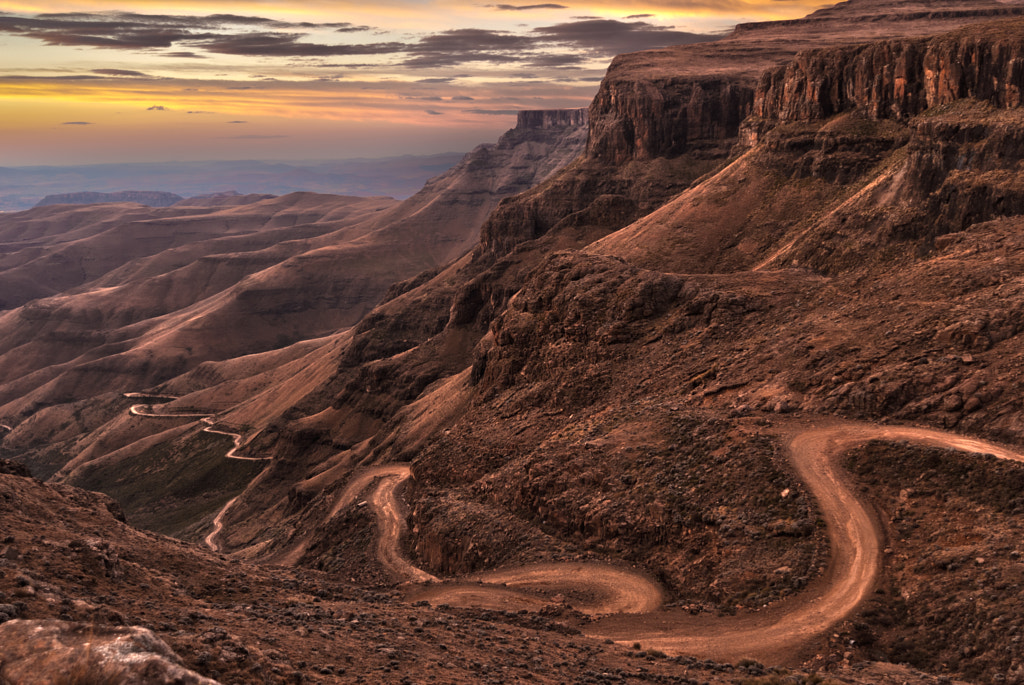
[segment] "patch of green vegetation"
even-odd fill
[[[132,458],[88,468],[71,484],[105,493],[115,498],[121,505],[129,522],[133,525],[169,535],[179,534],[190,526],[211,516],[233,497],[241,492],[265,466],[267,462],[226,459],[225,455],[232,445],[232,439],[226,436],[199,432],[151,448]]]

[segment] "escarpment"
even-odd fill
[[[768,106],[785,88],[785,70],[794,57],[809,50],[842,45],[851,56],[866,51],[874,61],[882,84],[864,91],[880,111],[888,106],[882,97],[886,78],[912,95],[918,82],[890,75],[885,62],[902,54],[896,46],[925,44],[921,37],[938,35],[987,18],[1024,14],[1024,3],[987,0],[929,2],[927,10],[890,0],[855,0],[818,11],[801,20],[743,25],[720,40],[622,55],[614,59],[589,110],[589,132],[585,155],[540,186],[503,202],[483,225],[477,255],[486,259],[501,258],[523,243],[548,235],[562,245],[585,245],[654,211],[702,177],[721,169],[747,138],[751,128],[741,125],[750,114],[774,118]],[[951,65],[976,53],[966,47],[946,49],[944,60]],[[812,105],[829,85],[789,86],[797,94],[808,89]],[[1013,58],[1002,47],[991,53],[976,52],[977,58],[995,62]],[[864,44],[882,38],[896,42],[864,48]],[[767,92],[771,83],[780,83],[780,92]],[[950,92],[967,92],[949,85]],[[914,99],[900,91],[899,98]]]
[[[856,178],[867,187],[823,215],[774,258],[776,265],[782,255],[803,265],[825,271],[852,267],[868,245],[889,247],[869,251],[877,256],[902,254],[913,243],[919,251],[930,250],[937,235],[960,231],[993,218],[1015,216],[1024,212],[1024,188],[1017,171],[1024,158],[1022,91],[1024,87],[1024,20],[1010,19],[978,25],[926,39],[888,40],[860,46],[815,50],[800,54],[789,65],[765,72],[759,83],[752,116],[743,125],[744,142],[789,160],[788,171],[777,165],[776,170],[791,178],[816,178],[838,188]]]
[[[969,98],[989,103],[998,108],[1015,108],[1021,106],[1024,83],[1024,46],[1019,39],[1021,20],[1007,20],[929,39],[887,41],[848,48],[813,50],[799,55],[787,66],[766,72],[760,79],[753,108],[758,117],[783,121],[803,121],[824,118],[856,108],[871,117],[905,119],[919,114],[930,108]]]
[[[709,157],[722,157],[738,134],[740,123],[751,112],[754,96],[754,83],[748,79],[710,78],[661,79],[647,82],[609,78],[604,80],[591,106],[591,130],[586,152],[590,158],[613,164],[621,164],[631,160],[647,160],[659,157],[675,157],[688,152]],[[615,71],[614,61],[609,71]]]

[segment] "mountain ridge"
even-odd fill
[[[126,190],[109,193],[92,192],[86,191],[72,193],[56,194],[47,195],[34,206],[39,207],[62,204],[87,204],[125,202],[131,202],[153,207],[168,207],[185,199],[177,194],[159,191],[138,191]]]

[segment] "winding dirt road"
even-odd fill
[[[130,415],[146,418],[165,419],[198,418],[205,426],[202,431],[208,433],[222,435],[233,438],[234,446],[225,454],[224,458],[249,461],[260,461],[269,460],[271,457],[256,457],[240,455],[237,451],[242,447],[243,435],[214,428],[216,424],[212,414],[208,412],[183,412],[159,413],[152,411],[152,406],[148,404],[134,404],[129,409]],[[125,393],[124,396],[130,398],[147,398],[152,400],[171,401],[179,398],[175,396],[163,395],[148,395],[141,393]]]
[[[199,418],[205,425],[202,432],[227,436],[233,438],[233,446],[225,455],[225,459],[231,459],[247,461],[266,461],[271,457],[259,457],[245,456],[238,453],[242,446],[243,436],[237,433],[216,429],[214,417],[209,412],[201,413],[186,412],[158,413],[152,411],[152,406],[148,404],[134,404],[129,409],[130,415],[146,418],[161,419]],[[215,516],[212,531],[205,537],[204,542],[209,549],[214,552],[222,551],[217,539],[223,528],[223,521],[226,514],[239,498],[237,496],[226,503]],[[177,396],[148,394],[135,392],[123,394],[124,398],[167,402],[179,399]]]
[[[769,608],[732,617],[693,616],[679,610],[659,610],[663,592],[653,581],[630,569],[590,563],[547,564],[487,572],[455,583],[441,582],[402,558],[399,542],[405,523],[394,490],[412,474],[407,464],[395,464],[369,471],[354,479],[332,508],[331,517],[352,503],[374,478],[383,479],[368,501],[373,506],[379,525],[377,552],[382,563],[398,577],[414,582],[432,584],[408,590],[408,599],[495,609],[536,609],[550,602],[553,592],[565,595],[576,609],[600,618],[586,627],[587,635],[627,643],[640,642],[644,648],[729,661],[747,657],[778,663],[788,662],[812,640],[852,613],[874,587],[880,568],[884,533],[864,503],[860,501],[837,461],[845,451],[870,440],[903,440],[926,445],[994,455],[999,458],[1024,462],[1024,455],[989,442],[931,429],[834,422],[825,426],[789,428],[787,449],[795,470],[817,500],[829,532],[832,555],[831,564],[824,577],[803,594]]]
[[[226,504],[217,514],[213,522],[213,530],[204,538],[204,542],[211,551],[216,552],[221,552],[220,546],[216,539],[223,527],[223,519],[227,512],[237,500],[239,496],[236,496],[226,503]]]

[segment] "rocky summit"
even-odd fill
[[[799,20],[741,25],[720,40],[618,56],[588,110],[523,112],[516,127],[404,201],[304,193],[179,202],[164,209],[128,204],[55,205],[0,217],[3,312],[0,317],[0,527],[0,682],[783,683],[1024,683],[1022,636],[1024,424],[1017,391],[1024,380],[1024,108],[1024,2],[849,0]]]

